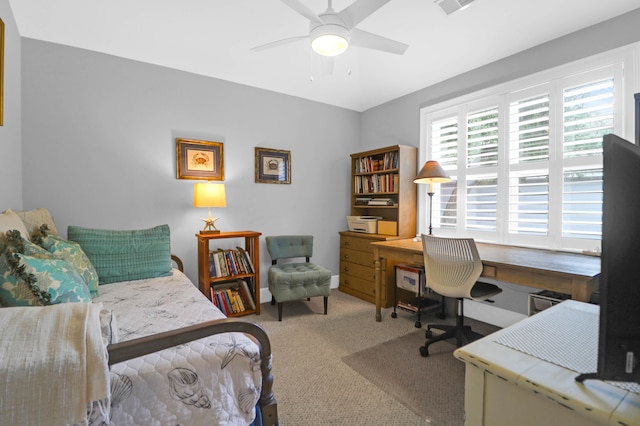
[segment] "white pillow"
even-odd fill
[[[39,229],[41,225],[46,224],[49,230],[49,235],[57,235],[58,233],[53,219],[49,211],[44,208],[39,208],[27,211],[14,211],[19,216],[28,232],[25,238],[30,240],[32,234]]]
[[[23,238],[30,240],[30,235],[25,225],[19,216],[15,212],[10,209],[8,209],[0,215],[0,239],[4,239],[6,232],[12,230],[18,230]]]

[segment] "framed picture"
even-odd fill
[[[291,184],[291,158],[290,151],[272,149],[255,147],[255,183]]]
[[[190,179],[216,181],[220,181],[224,180],[224,175],[223,144],[219,142],[215,142],[176,138],[176,145],[177,179]]]

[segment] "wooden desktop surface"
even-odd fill
[[[600,270],[600,258],[581,254],[539,249],[527,248],[485,243],[476,243],[484,268],[481,276],[504,282],[563,293],[570,294],[572,299],[585,302],[589,300],[591,293],[597,289]],[[385,262],[381,262],[381,258],[391,258],[399,263],[424,264],[422,243],[411,238],[370,243],[374,249],[376,312],[376,321],[381,321],[381,307],[380,298],[381,280],[384,276]]]

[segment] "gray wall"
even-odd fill
[[[4,60],[4,103],[3,124],[0,128],[0,183],[0,212],[6,207],[22,208],[22,177],[21,172],[22,168],[21,145],[21,98],[20,94],[21,76],[21,61],[20,38],[8,0],[0,0],[0,17],[5,25]]]
[[[640,8],[626,14],[551,41],[423,89],[366,111],[362,113],[362,133],[363,149],[376,147],[390,139],[413,146],[419,146],[420,126],[420,108],[487,88],[557,66],[636,42],[640,40]]]
[[[29,208],[44,206],[50,209],[60,230],[65,233],[69,224],[110,229],[136,229],[168,222],[172,236],[172,250],[184,260],[187,275],[197,283],[196,242],[195,235],[208,211],[192,207],[194,180],[176,180],[175,138],[180,137],[223,142],[227,208],[213,209],[212,214],[220,217],[216,224],[221,230],[255,230],[267,235],[290,233],[314,234],[314,260],[338,273],[338,232],[345,229],[349,195],[349,156],[359,139],[359,114],[352,111],[202,76],[70,47],[23,38],[22,53],[23,151],[24,207]],[[291,151],[292,185],[254,183],[254,147],[264,147]],[[266,286],[266,269],[271,260],[261,239],[262,287]],[[220,247],[235,246],[243,241],[221,242]]]

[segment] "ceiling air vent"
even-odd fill
[[[474,0],[436,0],[444,12],[448,15],[469,5]]]

